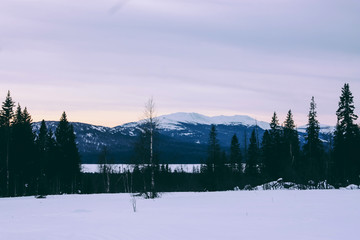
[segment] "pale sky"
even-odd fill
[[[210,116],[243,114],[265,121],[270,121],[273,111],[277,111],[282,123],[288,110],[292,108],[297,126],[306,124],[311,96],[315,96],[320,123],[335,125],[336,119],[335,114],[342,86],[347,81],[355,97],[356,114],[360,115],[360,0],[162,0],[54,0],[50,1],[30,0],[0,0],[0,100],[4,101],[7,90],[11,91],[14,100],[27,107],[34,120],[58,120],[65,109],[70,120],[108,126],[140,120],[146,100],[153,95],[159,115],[177,112],[196,112]]]

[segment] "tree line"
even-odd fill
[[[353,183],[360,184],[360,128],[355,122],[358,117],[355,113],[354,100],[348,83],[342,89],[337,111],[337,123],[333,135],[325,142],[320,137],[320,125],[317,119],[317,106],[313,96],[310,102],[305,139],[305,144],[301,146],[291,110],[288,111],[285,121],[281,124],[275,111],[272,117],[269,129],[265,131],[260,140],[258,133],[259,127],[255,127],[245,146],[241,146],[236,133],[232,136],[229,155],[222,149],[217,138],[216,126],[212,125],[209,135],[208,148],[208,157],[200,169],[190,173],[179,171],[171,171],[167,164],[159,165],[158,139],[159,135],[157,119],[154,117],[155,107],[152,99],[146,104],[144,120],[140,127],[141,130],[134,148],[134,154],[132,168],[119,171],[112,168],[112,160],[108,158],[109,154],[106,148],[99,154],[100,173],[81,173],[80,156],[76,145],[74,129],[68,121],[65,111],[62,115],[55,132],[48,130],[43,120],[37,134],[33,132],[31,116],[26,107],[22,109],[19,103],[16,108],[9,91],[0,111],[0,196],[39,195],[69,193],[135,192],[141,193],[150,198],[158,197],[158,192],[171,191],[203,191],[226,190],[237,188],[244,188],[280,179],[297,183],[315,185],[324,180],[337,187]]]
[[[320,138],[320,125],[318,120],[315,99],[311,99],[305,138],[305,143],[301,149],[298,133],[290,109],[285,120],[281,126],[275,111],[270,122],[270,129],[265,131],[260,143],[256,127],[252,132],[249,144],[242,152],[236,134],[232,137],[230,151],[228,158],[221,149],[216,137],[216,125],[212,126],[209,138],[209,152],[207,162],[203,169],[204,174],[208,175],[208,187],[214,191],[228,187],[224,178],[231,176],[240,184],[249,184],[254,185],[276,180],[280,178],[287,181],[305,184],[316,184],[322,181],[326,181],[336,186],[342,186],[352,183],[360,183],[360,132],[359,127],[355,122],[358,117],[354,112],[355,108],[352,94],[348,84],[345,84],[342,89],[337,112],[337,122],[333,138],[324,143]]]
[[[75,136],[72,125],[68,121],[65,111],[61,116],[60,121],[54,133],[46,127],[45,121],[42,120],[38,135],[33,132],[32,119],[26,107],[23,110],[19,103],[15,110],[15,103],[12,99],[9,91],[0,111],[0,196],[12,196],[35,195],[41,196],[47,194],[74,193],[79,189],[78,185],[80,176],[80,157],[75,140]]]

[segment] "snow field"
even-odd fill
[[[215,239],[293,239],[320,240],[359,239],[358,229],[360,222],[360,190],[340,190],[278,191],[240,191],[204,193],[164,193],[161,198],[153,200],[137,198],[137,213],[133,212],[129,194],[74,195],[49,196],[45,199],[37,199],[33,197],[11,198],[0,199],[0,233],[1,239],[11,240],[26,239],[32,240],[45,239],[87,240],[98,239],[104,240],[111,239],[154,239],[158,240],[167,239]]]

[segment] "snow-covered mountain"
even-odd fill
[[[320,124],[320,133],[326,134],[333,133],[335,131],[335,127],[333,126],[326,125],[324,124]],[[298,127],[298,132],[302,133],[306,133],[306,130],[307,126],[305,125],[303,126]]]
[[[248,116],[220,116],[210,117],[196,113],[175,113],[157,117],[159,124],[159,134],[158,146],[160,154],[159,157],[162,162],[173,163],[199,163],[206,158],[207,150],[207,145],[211,124],[217,124],[217,129],[219,142],[224,151],[229,151],[231,137],[236,133],[242,148],[249,141],[252,130],[256,128],[259,139],[261,140],[264,131],[269,128],[269,123],[262,122]],[[100,152],[105,145],[112,154],[113,159],[118,163],[128,163],[134,155],[134,146],[138,139],[137,137],[141,130],[140,129],[142,121],[128,123],[118,126],[112,128],[76,122],[72,123],[77,137],[77,142],[82,159],[84,163],[96,163]],[[50,121],[45,123],[54,133],[58,122]],[[299,128],[300,141],[304,142],[305,128]],[[40,122],[33,124],[34,131],[38,131],[40,127]],[[328,136],[323,132],[323,141],[327,141]],[[327,129],[332,129],[324,126],[323,131]]]
[[[180,112],[176,113],[160,116],[158,118],[161,127],[166,129],[175,129],[180,123],[197,124],[212,125],[210,124],[221,125],[235,125],[254,126],[258,125],[261,129],[269,129],[269,123],[261,121],[257,121],[257,120],[248,116],[243,115],[225,116],[224,115],[216,116],[211,117],[196,113],[191,113]]]

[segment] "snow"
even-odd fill
[[[193,169],[200,170],[201,164],[169,164],[169,170],[170,168],[172,172],[177,171],[182,171],[192,173],[193,171]],[[97,164],[82,164],[82,172],[87,173],[98,173],[99,171],[99,165]],[[116,172],[122,172],[125,170],[134,168],[133,167],[133,165],[125,164],[111,164],[112,167],[110,168],[112,169]]]
[[[319,183],[315,185],[315,183],[310,184],[298,184],[291,182],[284,182],[282,178],[280,178],[276,181],[274,181],[263,184],[255,187],[256,188],[252,188],[249,186],[248,188],[255,190],[289,190],[316,189],[335,189],[335,187],[329,184],[328,184],[326,180]],[[345,189],[350,189],[348,188],[347,188]]]
[[[353,184],[352,184],[348,185],[348,186],[344,188],[339,188],[343,190],[345,189],[346,190],[353,190],[360,189],[360,186]]]
[[[106,132],[106,127],[100,126],[91,125],[90,127],[95,130],[99,131],[100,132],[104,132],[102,133]]]
[[[121,239],[192,240],[205,239],[209,240],[230,239],[266,239],[319,240],[344,239],[351,240],[359,239],[358,229],[360,212],[360,190],[351,191],[333,190],[285,191],[273,190],[275,191],[243,191],[200,193],[167,193],[154,200],[137,199],[137,213],[133,212],[129,194],[71,195],[49,196],[45,199],[37,199],[33,197],[7,198],[0,199],[0,235],[2,239],[11,240],[25,239],[30,240],[46,239],[51,240],[65,240],[99,239],[104,240]]]
[[[320,133],[326,134],[333,133],[335,130],[335,128],[336,127],[323,124],[318,125],[320,126]],[[302,126],[298,127],[298,129],[297,129],[299,132],[306,133],[307,125]]]
[[[180,112],[176,113],[160,116],[158,118],[162,128],[168,128],[176,130],[177,125],[180,123],[203,124],[207,125],[216,124],[232,125],[236,125],[240,124],[248,126],[255,126],[256,124],[260,127],[264,129],[269,129],[269,123],[258,121],[255,119],[248,116],[241,115],[227,116],[222,115],[220,116],[215,116],[211,117],[196,113],[189,113]]]
[[[87,132],[86,137],[90,138],[94,136],[93,135],[92,133],[88,133]]]

